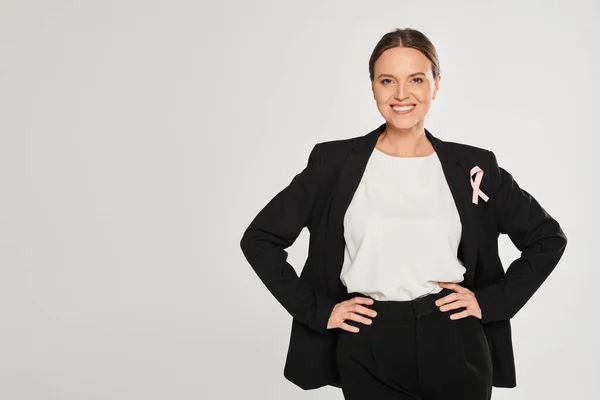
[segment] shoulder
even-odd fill
[[[493,152],[489,149],[486,148],[464,143],[452,141],[444,141],[444,144],[455,153],[462,155],[474,160],[489,161],[493,155]]]
[[[494,181],[489,183],[493,186],[498,185],[498,180],[502,178],[502,175],[507,173],[504,169],[499,166],[495,154],[491,149],[459,142],[445,141],[445,145],[453,152],[459,155],[462,160],[466,162],[468,166],[473,167],[477,166],[484,171],[483,177],[484,176],[482,185],[487,186],[489,180]]]
[[[331,140],[317,143],[314,149],[324,156],[333,156],[341,154],[345,154],[350,148],[359,143],[363,136],[358,136],[354,137],[342,139]]]
[[[364,139],[364,135],[319,142],[313,147],[310,157],[317,166],[319,179],[325,188],[331,188],[334,183],[337,179],[351,149],[357,147]]]
[[[319,161],[323,169],[335,169],[336,166],[340,166],[344,161],[350,150],[358,146],[364,138],[364,135],[346,138],[324,141],[316,144],[313,149],[311,154],[315,156]]]

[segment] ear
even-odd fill
[[[441,79],[441,75],[438,75],[435,81],[434,86],[434,90],[432,98],[434,101],[436,98],[436,96],[439,89],[439,84]]]

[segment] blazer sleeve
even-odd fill
[[[505,275],[499,282],[473,291],[482,312],[482,324],[512,318],[533,295],[553,270],[565,251],[567,239],[558,222],[549,215],[533,196],[519,186],[511,174],[498,165],[495,154],[489,150],[491,160],[490,177],[493,189],[489,200],[500,233],[507,234],[513,243],[521,252],[521,256],[510,264]]]
[[[318,332],[327,332],[327,323],[336,302],[322,293],[316,290],[299,278],[294,269],[287,261],[288,254],[285,249],[292,245],[304,227],[308,225],[319,194],[321,183],[321,158],[318,152],[319,143],[310,152],[306,167],[292,179],[290,184],[273,197],[251,222],[243,234],[240,244],[243,254],[266,287],[292,317]]]

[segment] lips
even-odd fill
[[[407,114],[413,111],[416,106],[415,104],[392,104],[391,107],[394,113],[402,115]],[[408,108],[401,109],[401,107],[406,107]]]

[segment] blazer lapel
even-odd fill
[[[358,139],[355,145],[349,149],[331,198],[327,231],[327,249],[325,258],[326,273],[332,294],[337,298],[347,297],[347,290],[340,280],[340,275],[344,260],[345,245],[343,221],[346,211],[361,180],[369,158],[377,142],[378,137],[385,129],[385,123],[376,129]],[[470,161],[466,155],[459,154],[456,147],[452,148],[445,142],[433,136],[429,131],[425,130],[426,136],[431,142],[440,160],[447,181],[459,213],[462,227],[461,238],[457,256],[466,268],[465,279],[460,285],[468,288],[472,286],[477,254],[477,221],[474,209],[475,205],[471,203],[470,168]]]
[[[477,258],[478,238],[477,229],[479,222],[475,213],[477,205],[472,203],[472,188],[470,182],[470,170],[472,163],[467,155],[458,153],[458,146],[451,147],[445,142],[433,136],[429,131],[425,130],[427,136],[432,143],[440,160],[445,177],[454,199],[460,217],[462,228],[461,238],[457,255],[458,259],[462,262],[466,269],[464,281],[459,283],[460,285],[468,288],[472,288],[473,280]]]

